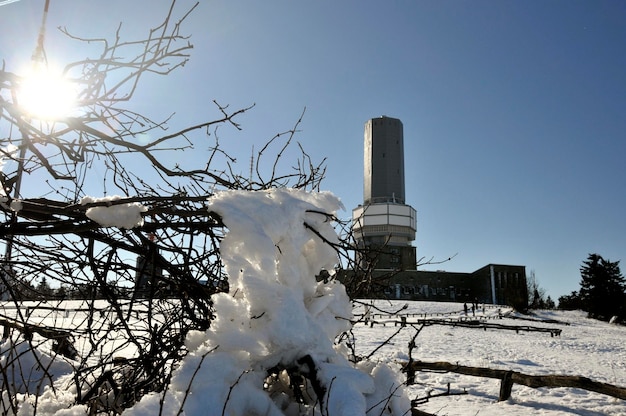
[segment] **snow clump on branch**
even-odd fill
[[[104,227],[115,227],[129,229],[142,226],[144,222],[141,213],[147,211],[147,208],[138,202],[133,203],[111,204],[111,205],[91,207],[87,209],[86,216]],[[81,205],[104,202],[108,203],[120,200],[121,196],[113,196],[98,198],[86,196],[80,200]]]

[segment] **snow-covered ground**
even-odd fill
[[[531,375],[546,375],[551,374],[587,376],[593,380],[626,387],[626,328],[587,318],[583,311],[537,311],[532,319],[559,320],[562,324],[533,322],[510,319],[491,319],[486,321],[507,325],[524,325],[562,329],[561,335],[552,337],[549,333],[467,328],[443,326],[425,326],[417,336],[413,359],[423,361],[445,361],[462,365],[517,371]],[[612,415],[626,415],[626,401],[580,389],[566,388],[532,388],[514,384],[511,399],[498,403],[500,380],[445,373],[417,372],[415,385],[409,388],[410,399],[445,392],[449,382],[451,392],[469,392],[465,395],[432,398],[418,409],[439,415],[585,415],[589,416]],[[400,328],[391,323],[371,326],[360,323],[354,329],[358,354],[367,355]],[[414,327],[407,326],[388,345],[381,348],[372,358],[388,362],[407,361],[408,343],[415,333]],[[433,313],[450,313],[449,318],[464,316],[462,304],[447,303],[409,302],[409,306],[402,314],[428,314],[427,318],[444,318]],[[388,302],[379,301],[375,304],[386,311],[399,310],[406,302]],[[493,318],[496,308],[486,308],[486,317]],[[373,315],[375,320],[384,321],[389,317]],[[363,307],[359,306],[354,313],[363,313]],[[480,318],[484,315],[480,310],[475,318]],[[409,316],[407,322],[418,318]]]
[[[498,308],[488,305],[484,313],[479,309],[475,318],[505,325],[523,325],[561,329],[561,336],[552,336],[548,333],[486,329],[488,330],[435,325],[422,328],[417,338],[413,359],[425,361],[445,361],[462,365],[518,371],[529,375],[544,375],[551,374],[587,376],[593,380],[626,387],[626,328],[587,318],[583,311],[537,311],[531,318],[558,321],[563,323],[542,323],[507,318],[497,319]],[[415,385],[408,388],[409,398],[414,399],[445,392],[449,382],[451,393],[465,392],[469,394],[431,398],[417,408],[438,415],[548,415],[552,416],[575,415],[597,416],[604,415],[626,415],[626,402],[612,397],[579,389],[565,388],[532,388],[514,384],[511,398],[503,402],[497,402],[500,386],[500,380],[446,373],[417,372]],[[410,324],[418,319],[455,319],[464,317],[462,304],[452,303],[389,301],[376,301],[375,305],[385,311],[396,311],[407,305],[399,314],[407,317],[408,326],[402,329],[391,321],[399,320],[370,308],[371,318],[379,323],[372,325],[358,322],[353,329],[358,355],[367,356],[396,332],[401,330],[388,344],[378,349],[370,359],[390,364],[405,362],[408,358],[408,345],[417,328]],[[82,313],[72,311],[82,307],[75,301],[54,305],[69,311],[55,313],[45,310],[31,312],[32,321],[57,326],[70,326],[83,321]],[[354,309],[355,317],[364,314],[364,305],[357,304]],[[505,308],[501,308],[502,314],[509,311]]]

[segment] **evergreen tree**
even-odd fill
[[[573,291],[568,295],[564,295],[558,298],[558,308],[562,310],[570,310],[585,309],[580,297],[579,293],[577,291]]]
[[[619,262],[612,262],[597,254],[590,254],[588,258],[583,264],[580,270],[581,274],[580,290],[579,294],[584,310],[588,312],[589,317],[599,319],[608,320],[615,315],[623,317],[625,311],[626,297],[626,282],[620,271]]]
[[[47,277],[43,276],[40,281],[36,288],[36,291],[39,298],[44,299],[48,299],[51,297],[52,291],[48,282]]]
[[[68,292],[65,286],[61,285],[55,292],[55,297],[58,299],[63,300],[67,298],[68,296]]]

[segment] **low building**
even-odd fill
[[[345,274],[341,278],[346,284],[351,296],[356,297],[453,302],[461,302],[509,305],[521,310],[526,309],[528,296],[526,282],[525,266],[494,264],[489,264],[473,272],[451,272],[440,270],[436,271],[379,269],[373,270],[368,282],[362,284],[366,278],[356,275],[352,271]]]

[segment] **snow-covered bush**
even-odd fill
[[[234,191],[220,193],[210,199],[210,209],[221,215],[229,230],[221,244],[221,255],[229,277],[230,292],[215,295],[216,318],[208,331],[189,334],[187,344],[190,352],[174,375],[167,391],[146,396],[135,407],[123,413],[128,416],[152,415],[163,405],[166,413],[183,408],[186,415],[322,415],[404,414],[410,406],[395,373],[382,364],[363,362],[356,366],[347,359],[347,350],[333,342],[336,337],[350,328],[351,304],[343,286],[332,278],[328,283],[315,278],[322,270],[333,271],[338,259],[331,243],[338,241],[332,223],[333,214],[341,206],[339,200],[329,193],[311,193],[289,189],[256,192]]]
[[[351,328],[352,306],[343,285],[332,278],[339,259],[335,248],[338,238],[333,226],[334,214],[342,205],[333,194],[290,189],[274,189],[265,191],[223,191],[210,198],[209,209],[222,217],[227,231],[220,245],[220,252],[229,280],[229,292],[214,295],[215,317],[208,331],[191,331],[186,338],[187,355],[178,365],[164,390],[149,393],[122,413],[127,416],[145,416],[158,414],[207,415],[330,415],[403,415],[411,408],[398,373],[383,363],[365,361],[355,363],[349,360],[351,350],[335,340]],[[95,407],[76,403],[77,387],[70,368],[62,368],[64,374],[40,393],[32,390],[23,398],[18,415],[84,415]],[[322,271],[331,278],[318,279]],[[81,392],[90,386],[80,385]],[[108,410],[116,408],[109,402]]]
[[[50,357],[31,372],[30,357],[10,344],[1,356],[19,355],[14,362],[26,384],[13,391],[2,389],[3,413],[50,415],[117,414],[127,409],[128,414],[360,414],[403,413],[409,406],[392,372],[374,363],[351,363],[346,347],[334,342],[337,336],[350,328],[351,308],[344,287],[331,278],[338,258],[333,245],[338,241],[331,219],[341,203],[331,194],[304,192],[319,189],[326,163],[315,163],[301,147],[295,165],[288,161],[286,151],[295,136],[301,119],[290,129],[275,136],[254,155],[249,175],[240,175],[234,158],[221,147],[216,133],[219,126],[240,130],[239,118],[252,107],[232,109],[215,101],[215,117],[187,126],[171,126],[127,106],[145,73],[167,75],[186,64],[192,45],[179,28],[195,7],[179,12],[172,0],[162,20],[140,39],[124,40],[118,31],[108,42],[66,33],[73,42],[96,47],[95,56],[67,64],[64,71],[80,89],[74,116],[48,123],[25,115],[16,100],[24,75],[0,69],[0,110],[7,135],[0,137],[0,239],[7,246],[0,281],[1,312],[11,324],[9,337],[32,336],[26,328],[42,328],[38,341],[21,345],[36,357]],[[53,330],[60,325],[77,336],[63,371],[57,372]],[[181,152],[206,152],[204,156],[179,162]],[[28,303],[43,314],[21,313]],[[78,302],[65,316],[67,302]]]

